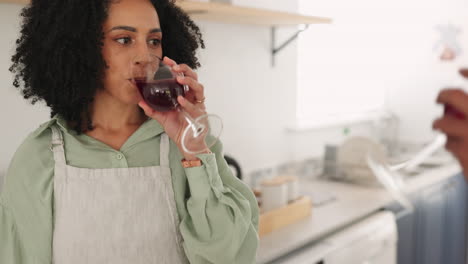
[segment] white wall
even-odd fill
[[[301,133],[288,132],[286,127],[291,124],[291,119],[295,116],[297,51],[297,43],[293,42],[279,53],[276,58],[276,66],[271,66],[270,43],[270,28],[257,26],[233,25],[199,22],[208,49],[200,51],[202,67],[199,71],[200,78],[206,87],[207,99],[207,106],[209,110],[222,116],[224,120],[225,130],[222,137],[226,154],[230,154],[239,160],[247,173],[253,170],[273,166],[290,161],[321,155],[324,144],[340,141],[343,137],[341,128],[333,128]],[[293,12],[297,11],[297,1],[274,1],[268,0],[256,1],[236,0],[234,4]],[[296,31],[295,27],[279,28],[278,45]],[[352,128],[352,133],[367,134],[367,126],[359,125]]]
[[[312,29],[304,34],[304,38],[309,37],[311,50],[307,59],[314,68],[311,72],[321,76],[332,76],[348,84],[339,87],[330,86],[328,90],[341,90],[342,94],[364,88],[368,91],[386,89],[386,106],[402,118],[401,133],[402,139],[426,141],[433,137],[430,124],[441,112],[441,108],[435,104],[436,94],[445,86],[459,83],[468,84],[458,75],[458,69],[461,65],[468,66],[467,56],[468,40],[467,36],[468,24],[466,17],[468,10],[468,2],[464,0],[399,0],[389,1],[357,0],[353,1],[341,0],[299,0],[301,6],[307,8],[306,13],[313,12],[334,18],[333,25]],[[459,43],[466,51],[454,62],[441,62],[439,58],[440,52],[436,52],[434,48],[440,37],[435,25],[451,23],[466,31],[458,35]],[[330,91],[325,95],[330,97]],[[309,83],[315,83],[309,79]]]
[[[387,67],[383,69],[389,73],[386,79],[387,91],[387,105],[400,116],[402,121],[401,132],[403,139],[426,140],[434,136],[431,130],[433,119],[441,115],[443,109],[435,104],[436,97],[440,89],[447,86],[461,84],[466,88],[468,84],[458,73],[458,68],[462,66],[468,66],[468,20],[466,14],[468,14],[468,2],[464,0],[416,0],[410,1],[398,0],[399,6],[405,7],[398,9],[394,2],[386,11],[387,24],[383,24],[383,30],[388,33],[387,38],[383,40],[386,44],[383,50],[389,52],[383,57],[388,61]],[[452,62],[441,62],[438,58],[438,54],[434,52],[434,46],[441,37],[435,29],[435,25],[451,23],[460,27],[463,31],[458,37],[459,43],[464,50],[460,57]],[[396,12],[399,18],[390,23],[391,19]]]
[[[14,50],[14,46],[19,30],[19,14],[21,9],[21,5],[5,4],[0,4],[0,31],[3,35],[0,39],[0,99],[1,108],[0,115],[1,128],[0,143],[0,172],[6,169],[14,152],[23,139],[39,125],[47,120],[49,116],[49,111],[42,105],[38,103],[33,106],[21,96],[19,92],[12,84],[13,76],[8,70],[11,64],[11,56]]]
[[[288,132],[286,128],[295,113],[296,57],[297,46],[295,42],[280,52],[276,59],[276,66],[272,67],[269,50],[270,40],[270,28],[260,27],[206,23],[200,23],[208,48],[200,53],[202,66],[199,72],[200,80],[206,86],[207,106],[210,111],[223,117],[225,129],[222,137],[226,153],[238,158],[247,171],[259,168],[274,166],[280,163],[321,154],[323,143],[334,142],[342,138],[341,129],[337,128],[301,133]],[[287,36],[292,30],[282,29],[283,33]]]

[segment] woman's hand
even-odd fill
[[[459,89],[448,89],[440,92],[436,102],[445,105],[445,112],[444,116],[434,121],[433,126],[434,129],[439,130],[447,135],[446,149],[452,153],[459,161],[464,170],[466,177],[468,172],[468,119],[465,117],[468,117],[468,94]]]
[[[185,64],[178,65],[175,61],[166,57],[163,58],[164,63],[172,68],[175,73],[183,73],[184,77],[180,76],[177,77],[177,82],[182,85],[186,85],[189,87],[189,91],[185,93],[185,98],[180,95],[177,99],[181,107],[194,119],[202,115],[206,114],[204,102],[204,86],[198,82],[198,76],[190,67]],[[177,145],[179,149],[184,156],[186,160],[191,160],[196,159],[195,155],[184,152],[181,143],[182,134],[188,123],[187,123],[183,113],[179,111],[159,112],[154,110],[143,100],[139,102],[139,106],[144,110],[146,115],[156,120],[163,126],[165,131],[168,135]],[[197,149],[206,148],[206,153],[209,153],[209,149],[204,144],[204,140],[195,142]]]

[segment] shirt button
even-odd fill
[[[115,157],[119,160],[121,160],[123,157],[123,155],[121,154],[119,154]]]

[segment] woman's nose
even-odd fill
[[[151,58],[149,54],[147,55],[139,55],[135,58],[134,63],[137,65],[145,65],[151,62]]]
[[[150,62],[152,57],[152,55],[148,46],[146,43],[141,43],[136,45],[136,55],[134,60],[135,64],[143,64],[143,65]]]
[[[158,65],[162,60],[162,59],[159,55],[152,53],[148,53],[140,55],[139,55],[136,57],[134,61],[135,65],[145,66],[152,65]]]

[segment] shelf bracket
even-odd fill
[[[288,39],[283,43],[277,47],[275,47],[276,37],[276,32],[277,28],[274,26],[271,27],[271,49],[272,61],[272,65],[274,68],[275,64],[275,58],[276,54],[288,45],[298,37],[300,33],[306,30],[310,26],[307,24],[305,24],[300,27],[297,32],[296,32]]]

